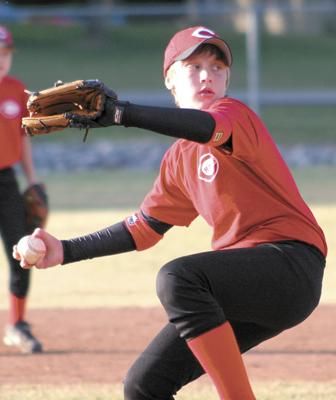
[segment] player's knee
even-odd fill
[[[140,371],[137,369],[135,370],[131,368],[128,372],[124,381],[124,400],[148,400],[153,398],[146,395],[147,389],[146,391],[146,386],[144,381],[144,377],[139,374]]]
[[[192,277],[190,276],[186,277],[183,258],[179,258],[168,263],[162,267],[157,276],[156,284],[156,288],[157,294],[162,304],[165,308],[173,306],[179,308],[184,297],[186,287],[192,285]]]
[[[131,400],[138,399],[138,393],[139,391],[134,381],[127,376],[124,382],[124,399],[127,400]]]
[[[26,297],[29,289],[29,284],[30,280],[29,278],[29,274],[25,274],[17,275],[17,273],[14,277],[13,274],[10,279],[9,289],[11,293],[18,297],[23,298],[21,297]],[[27,272],[29,271],[28,269]]]

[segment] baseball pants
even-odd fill
[[[285,330],[294,326],[306,319],[319,303],[325,261],[325,257],[314,247],[298,241],[265,244],[250,248],[207,252],[178,258],[165,265],[160,271],[157,278],[157,294],[168,316],[169,321],[134,363],[127,374],[124,384],[124,395],[126,400],[171,400],[180,388],[202,375],[204,371],[186,344],[186,340],[191,339],[220,325],[229,320],[234,330],[238,344],[242,353]]]
[[[11,293],[20,298],[26,297],[29,288],[30,274],[30,270],[25,270],[20,267],[19,262],[12,257],[12,248],[26,232],[24,210],[22,195],[20,193],[14,170],[11,168],[8,168],[0,170],[0,233],[2,238],[10,269],[9,288]]]

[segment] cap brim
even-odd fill
[[[228,66],[231,67],[232,63],[232,55],[230,47],[226,44],[226,42],[219,38],[211,38],[209,39],[205,39],[204,41],[200,42],[186,50],[178,56],[175,60],[176,61],[182,61],[189,57],[200,45],[205,44],[212,44],[219,48],[223,53],[225,56],[228,63]]]

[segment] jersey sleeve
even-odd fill
[[[153,246],[157,243],[163,238],[163,234],[160,234],[150,227],[148,223],[145,219],[141,211],[137,211],[132,215],[126,218],[124,222],[126,227],[131,235],[134,241],[136,248],[136,250],[141,251],[149,248]]]
[[[189,197],[188,193],[186,193],[184,172],[183,171],[184,166],[180,164],[180,154],[181,150],[178,144],[181,141],[177,141],[166,153],[162,161],[159,175],[155,181],[152,189],[145,198],[141,206],[144,213],[158,220],[171,225],[184,226],[189,226],[192,221],[198,216],[198,213]]]
[[[125,220],[125,223],[135,242],[137,250],[144,250],[154,245],[163,238],[163,234],[160,234],[150,227],[144,216],[144,214],[166,224],[181,226],[189,226],[192,221],[199,215],[192,203],[184,193],[178,163],[178,151],[174,145],[172,150],[168,150],[162,161],[159,175],[155,181],[151,191],[147,194],[142,203],[139,210]]]
[[[258,151],[265,142],[269,141],[269,134],[266,128],[260,119],[251,109],[241,102],[235,99],[228,98],[224,98],[213,104],[209,109],[205,110],[212,116],[215,121],[215,128],[212,136],[210,140],[207,144],[214,147],[222,147],[225,152],[239,159],[247,161],[253,161],[257,157]],[[231,144],[230,150],[224,146],[230,138]]]

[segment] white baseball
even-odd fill
[[[28,264],[34,265],[45,255],[46,249],[44,242],[40,239],[29,235],[21,238],[17,245],[17,249],[21,257],[25,259]]]

